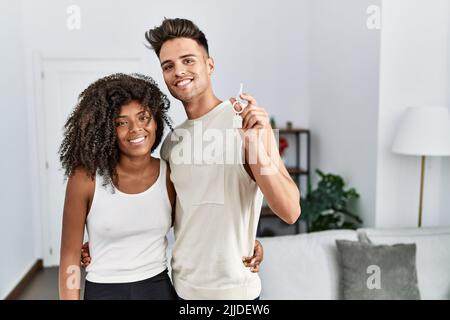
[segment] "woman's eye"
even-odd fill
[[[127,125],[127,122],[125,121],[117,121],[116,124],[117,127],[121,127]]]
[[[151,116],[149,115],[144,115],[142,116],[138,119],[142,122],[146,123],[146,124],[150,122]]]

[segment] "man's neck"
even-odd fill
[[[222,101],[215,96],[213,92],[209,92],[199,96],[187,102],[182,102],[189,120],[197,119],[197,118],[201,117],[206,114],[222,102]]]

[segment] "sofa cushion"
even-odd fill
[[[370,240],[375,244],[416,243],[416,262],[419,291],[422,299],[450,299],[450,227],[423,227],[420,228],[382,229],[359,229],[358,232],[364,231]]]
[[[261,299],[339,299],[343,296],[340,286],[341,270],[339,266],[339,257],[335,243],[335,239],[357,240],[357,232],[350,230],[333,230],[314,233],[272,237],[258,238],[264,247],[264,260],[261,265],[260,272],[262,283]]]
[[[337,248],[341,255],[341,262],[343,273],[343,283],[344,299],[353,300],[415,300],[420,299],[419,289],[417,283],[417,275],[415,262],[416,258],[416,244],[374,245],[368,241],[358,241],[336,240]]]

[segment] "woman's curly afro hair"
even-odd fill
[[[120,151],[116,141],[116,133],[115,120],[119,113],[122,106],[132,101],[138,101],[143,107],[151,112],[157,124],[156,136],[151,152],[159,145],[163,136],[165,123],[172,129],[171,122],[167,115],[170,103],[166,95],[161,92],[158,86],[152,78],[138,74],[128,74],[117,73],[100,79],[91,84],[79,96],[77,105],[65,124],[64,138],[59,150],[60,160],[66,176],[71,176],[77,167],[83,167],[93,180],[97,174],[103,177],[103,187],[109,184],[113,186],[113,182],[116,175],[116,166],[119,159]]]

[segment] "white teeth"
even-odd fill
[[[132,140],[128,140],[132,143],[137,143],[142,142],[145,138],[146,137],[142,137]]]
[[[184,86],[191,82],[193,80],[191,79],[188,79],[181,81],[177,83],[177,86]]]

